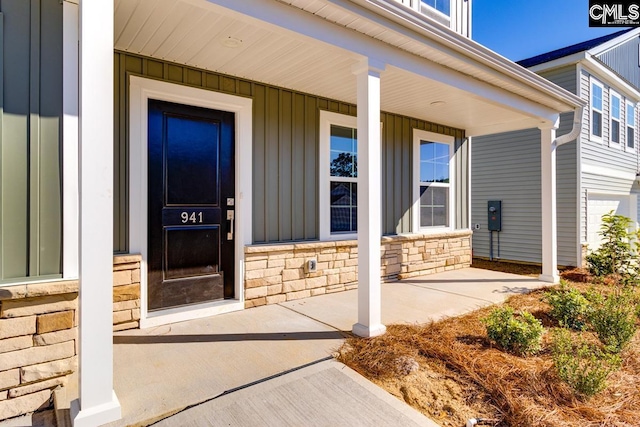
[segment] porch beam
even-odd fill
[[[353,327],[353,334],[363,337],[371,337],[385,334],[386,328],[381,322],[381,281],[380,277],[381,263],[380,257],[381,219],[381,156],[380,103],[380,75],[385,65],[368,59],[359,64],[353,70],[357,77],[357,130],[358,164],[357,222],[358,236],[358,322]]]
[[[113,86],[114,79],[113,50],[114,7],[112,0],[80,0],[79,7],[79,172],[80,177],[79,218],[80,227],[79,238],[79,399],[72,402],[72,424],[77,427],[102,425],[121,418],[121,410],[119,402],[113,390],[113,335],[112,331],[113,269]]]
[[[557,119],[550,124],[540,126],[541,134],[541,203],[542,225],[542,273],[539,277],[540,280],[551,283],[559,283],[559,278],[557,262],[557,214],[556,209],[557,205],[556,166],[556,154],[557,150],[556,139],[556,131],[558,127],[559,119]]]

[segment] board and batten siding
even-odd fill
[[[598,55],[597,58],[621,76],[636,88],[640,88],[640,74],[637,69],[640,65],[640,37],[633,37],[633,38]]]
[[[581,146],[582,162],[580,196],[580,243],[587,243],[587,225],[588,193],[594,193],[624,195],[630,195],[635,182],[635,176],[638,167],[637,140],[635,150],[631,152],[625,150],[626,142],[626,132],[622,133],[620,146],[610,146],[610,123],[609,98],[610,88],[603,80],[598,80],[603,86],[603,134],[602,141],[592,141],[590,134],[591,117],[589,104],[588,112],[584,115]],[[591,76],[589,72],[583,69],[580,76],[581,92],[582,99],[589,100],[591,88]],[[590,167],[594,167],[601,171],[609,171],[610,174],[596,174],[589,171]],[[626,108],[622,113],[622,126],[625,122]],[[623,97],[622,102],[623,107],[625,101]]]
[[[62,260],[61,211],[62,182],[60,161],[62,112],[62,3],[58,0],[1,0],[0,5],[0,36],[2,49],[0,59],[2,74],[0,84],[0,282],[11,282],[36,278],[40,279],[60,277]]]
[[[248,97],[253,99],[253,243],[263,243],[314,240],[319,238],[318,172],[319,136],[319,111],[323,110],[349,115],[356,115],[355,105],[243,79],[122,52],[115,52],[115,129],[114,154],[115,158],[114,185],[114,252],[126,252],[128,241],[128,76],[133,75]],[[467,207],[466,163],[468,159],[468,148],[463,131],[423,121],[383,112],[381,116],[382,126],[382,173],[383,235],[411,232],[412,180],[412,157],[413,128],[451,135],[456,138],[457,185],[456,194],[460,201],[456,207],[456,225],[460,228],[468,228]]]
[[[541,263],[542,257],[541,202],[541,172],[540,129],[524,130],[473,138],[472,159],[472,224],[480,224],[480,230],[474,230],[472,242],[474,256],[490,257],[490,233],[487,227],[488,216],[487,205],[488,200],[502,200],[502,231],[494,234],[494,258],[535,263]],[[577,218],[577,166],[576,143],[570,142],[558,148],[556,161],[557,177],[558,264],[563,265],[577,265],[578,249],[576,224]],[[565,67],[542,75],[566,89],[575,91],[576,83],[575,67]],[[561,117],[557,135],[568,133],[572,128],[573,113],[563,113]],[[500,239],[498,253],[498,234]]]

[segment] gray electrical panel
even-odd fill
[[[488,201],[488,231],[501,231],[501,201]]]

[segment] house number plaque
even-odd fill
[[[181,219],[182,224],[189,223],[195,224],[198,223],[203,223],[203,213],[202,211],[198,212],[193,211],[191,212],[184,211],[180,213]]]
[[[168,207],[163,209],[162,218],[163,222],[163,226],[182,225],[205,225],[220,224],[221,216],[221,209],[217,208],[208,208],[191,209],[183,207]]]

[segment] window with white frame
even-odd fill
[[[595,81],[591,81],[591,135],[597,139],[600,139],[602,136],[603,112],[603,86]]]
[[[321,240],[332,239],[344,239],[355,238],[357,231],[357,182],[358,166],[357,123],[356,117],[325,111],[320,111],[320,150],[319,154],[320,170],[319,198],[320,206],[320,236]]]
[[[424,7],[429,7],[436,10],[441,13],[447,16],[451,16],[451,0],[421,0],[421,9]]]
[[[610,93],[610,140],[612,144],[619,144],[621,139],[621,133],[622,129],[621,122],[621,106],[622,104],[620,95],[611,90]]]
[[[630,102],[626,102],[626,145],[627,149],[631,150],[635,149],[635,126],[635,106]]]
[[[451,228],[453,221],[453,166],[452,161],[454,149],[454,138],[450,136],[414,129],[414,203],[413,207],[414,231],[423,231],[435,229]]]

